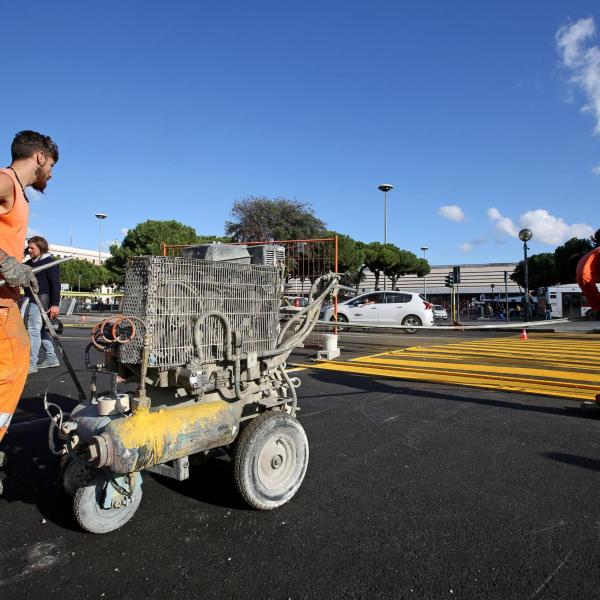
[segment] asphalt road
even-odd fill
[[[591,598],[599,596],[600,462],[599,419],[581,411],[575,402],[558,399],[322,371],[301,371],[300,418],[310,440],[310,466],[302,489],[290,503],[270,513],[248,510],[234,492],[227,460],[216,459],[194,469],[191,479],[179,483],[150,474],[144,478],[142,505],[133,520],[121,530],[99,537],[80,532],[71,514],[71,501],[56,482],[57,459],[47,452],[47,423],[41,419],[41,394],[52,373],[40,371],[28,384],[15,421],[2,446],[9,452],[6,492],[0,499],[0,597],[4,600],[27,598],[367,598]],[[57,379],[52,398],[67,409],[74,405],[74,389],[65,375]],[[82,332],[68,331],[63,343],[75,362],[81,365]],[[406,336],[406,343],[427,343],[427,335]],[[361,341],[371,351],[375,351],[372,337]]]

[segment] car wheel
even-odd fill
[[[407,326],[407,325],[418,326],[422,326],[422,322],[420,318],[414,315],[409,315],[402,320],[402,325]],[[416,333],[417,329],[408,328],[404,330],[407,334],[412,334]]]
[[[337,322],[342,323],[348,323],[348,318],[343,314],[338,314],[337,318]],[[335,322],[336,320],[335,316],[333,315],[330,320]]]

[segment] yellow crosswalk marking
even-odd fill
[[[417,346],[353,359],[349,361],[327,361],[316,364],[314,368],[339,371],[364,375],[372,375],[459,385],[568,398],[576,400],[593,400],[600,391],[600,340],[589,335],[555,334],[545,334],[528,340],[493,338],[425,347]]]

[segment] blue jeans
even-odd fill
[[[37,365],[40,347],[42,344],[46,354],[46,359],[53,361],[58,361],[52,341],[52,338],[46,330],[39,308],[34,302],[31,301],[27,309],[26,326],[30,341],[30,366]]]

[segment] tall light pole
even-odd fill
[[[427,300],[426,276],[427,275],[424,275],[423,279],[424,295],[424,299]],[[430,248],[427,246],[421,246],[421,248],[420,248],[423,253],[423,259],[426,260],[426,251]]]
[[[103,220],[107,218],[107,214],[101,213],[96,213],[95,216],[99,221],[99,236],[98,257],[98,261],[99,267],[101,264],[101,255],[102,233],[102,224]]]
[[[532,231],[528,229],[522,229],[519,233],[519,239],[523,241],[524,261],[525,306],[525,320],[529,320],[531,317],[531,312],[529,295],[528,278],[528,261],[527,252],[528,248],[527,243],[533,236]]]
[[[390,184],[382,184],[378,186],[378,189],[384,193],[384,244],[387,244],[387,192],[388,192],[394,189],[394,186]],[[386,277],[384,273],[384,291],[386,288]]]

